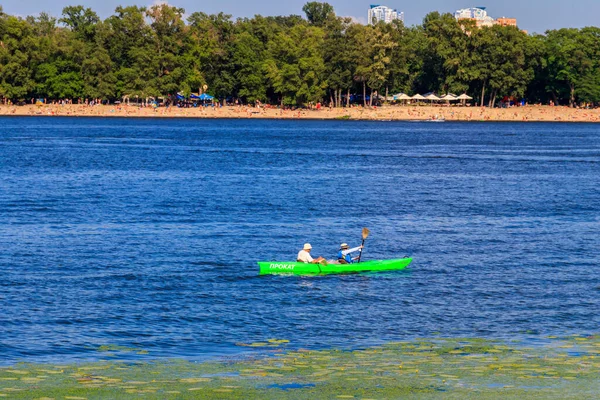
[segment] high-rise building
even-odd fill
[[[390,23],[395,20],[404,21],[404,13],[388,7],[379,5],[371,5],[368,14],[368,23],[372,25],[382,21],[386,23]]]
[[[474,7],[465,9],[457,10],[454,15],[456,19],[484,19],[488,17],[487,12],[485,7]]]

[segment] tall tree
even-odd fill
[[[188,58],[188,68],[194,72],[190,75],[189,84],[196,84],[210,82],[209,89],[213,94],[223,98],[232,95],[236,87],[234,67],[232,61],[232,51],[235,34],[235,27],[230,16],[222,13],[215,15],[208,15],[204,13],[193,13],[188,19],[190,26],[190,34],[188,38],[190,42],[190,49],[185,53],[193,56]]]
[[[303,10],[306,15],[307,19],[311,25],[322,27],[330,20],[335,18],[335,14],[334,9],[331,5],[327,3],[315,2],[309,2],[304,5]]]
[[[410,30],[405,27],[402,21],[395,21],[381,27],[385,32],[389,34],[394,46],[390,53],[390,62],[387,68],[389,72],[386,82],[386,92],[390,89],[395,92],[401,91],[406,92],[410,91],[413,81],[410,66],[414,62],[412,54],[415,54],[412,50],[412,39],[410,34]]]
[[[183,19],[184,9],[171,6],[163,3],[155,5],[146,10],[146,16],[150,21],[150,26],[152,30],[152,39],[154,46],[154,52],[153,56],[149,58],[150,64],[154,70],[155,75],[151,82],[151,95],[156,96],[163,94],[172,94],[177,92],[180,88],[180,80],[185,74],[182,56],[186,34],[186,26]]]
[[[425,16],[420,34],[423,36],[423,40],[419,41],[420,46],[417,50],[422,60],[422,72],[417,87],[419,91],[431,91],[445,93],[454,88],[459,80],[457,76],[466,47],[469,36],[451,14],[440,14],[436,11]]]
[[[372,63],[369,67],[369,74],[368,83],[372,91],[371,90],[372,95],[374,88],[377,95],[385,82],[389,74],[389,65],[391,61],[391,51],[396,46],[390,34],[383,31],[381,27],[370,30],[369,43],[371,50]],[[373,94],[370,99],[370,106],[373,102]]]
[[[337,107],[342,106],[342,100],[343,92],[349,92],[353,84],[353,77],[352,72],[353,68],[352,47],[353,44],[347,32],[352,23],[351,19],[347,18],[332,18],[327,23],[324,30],[325,36],[323,46],[324,60],[327,79],[330,93],[330,102]],[[350,93],[347,93],[347,99],[349,102]]]
[[[31,25],[26,20],[11,16],[6,17],[8,18],[1,17],[4,34],[0,43],[0,96],[11,99],[24,100],[33,90],[35,86],[35,82],[33,78],[31,60],[29,52],[31,47],[35,42]]]
[[[353,25],[349,30],[349,34],[355,44],[352,54],[355,60],[354,79],[362,84],[363,94],[363,105],[366,106],[367,86],[371,89],[371,94],[369,105],[372,105],[373,95],[385,82],[389,73],[388,67],[391,61],[391,51],[396,45],[393,41],[390,33],[384,32],[381,25],[371,26]]]
[[[323,42],[324,32],[319,28],[302,25],[297,25],[287,33],[281,33],[275,37],[273,41],[269,43],[268,51],[269,55],[264,65],[264,69],[268,80],[274,90],[280,97],[281,105],[304,104],[319,101],[323,98],[327,84],[324,78],[325,67],[321,51]]]
[[[234,74],[237,84],[237,94],[244,102],[253,103],[258,100],[263,101],[267,101],[267,84],[265,75],[263,71],[263,64],[265,60],[265,54],[266,50],[264,44],[256,37],[245,31],[235,37],[233,53]]]
[[[583,81],[592,71],[594,62],[589,51],[586,47],[586,36],[578,29],[562,29],[555,31],[548,31],[547,38],[549,49],[549,58],[548,62],[551,75],[555,81],[563,83],[568,90],[569,105],[574,106],[578,87]]]
[[[74,32],[79,35],[80,38],[90,41],[94,38],[96,26],[100,21],[98,15],[91,9],[80,5],[76,6],[69,6],[64,8],[62,13],[63,17],[59,20]]]

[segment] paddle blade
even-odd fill
[[[362,239],[365,240],[367,239],[370,233],[370,230],[367,228],[363,228],[362,233]]]

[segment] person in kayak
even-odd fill
[[[298,254],[297,258],[297,262],[304,263],[310,263],[315,264],[320,263],[324,261],[323,257],[316,258],[318,259],[313,259],[311,255],[310,254],[311,249],[312,251],[312,246],[308,243],[306,243],[303,248]]]
[[[337,257],[340,264],[352,264],[359,259],[359,255],[353,258],[351,255],[353,253],[362,251],[364,246],[360,246],[355,248],[350,249],[348,243],[342,243]]]

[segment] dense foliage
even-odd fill
[[[460,24],[449,14],[429,13],[421,25],[406,28],[401,22],[365,26],[337,16],[330,4],[313,2],[303,6],[305,16],[256,17],[233,20],[230,15],[195,12],[184,20],[184,9],[164,4],[149,7],[119,7],[103,22],[93,10],[79,6],[66,7],[59,19],[43,13],[36,17],[21,18],[0,12],[0,98],[23,102],[35,98],[116,100],[125,97],[168,96],[180,92],[188,95],[206,86],[209,93],[221,99],[238,99],[243,103],[264,102],[287,105],[299,105],[320,101],[330,102],[336,106],[345,106],[352,93],[365,102],[371,93],[468,93],[482,104],[494,105],[503,96],[512,96],[534,102],[569,104],[600,101],[600,28],[550,30],[544,35],[529,35],[513,27],[476,28],[468,22]]]

